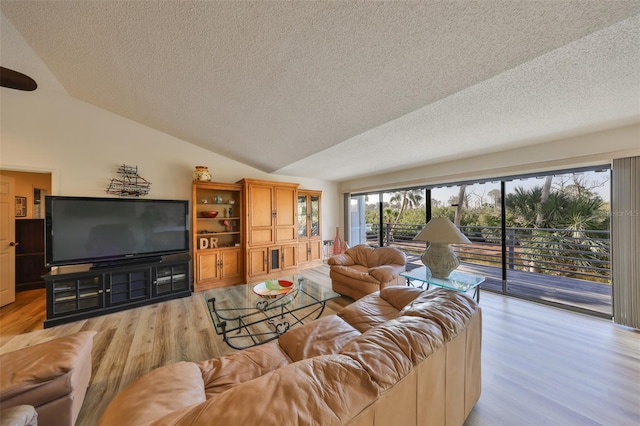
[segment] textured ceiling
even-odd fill
[[[335,2],[285,1],[256,2],[136,1],[111,2],[1,1],[1,10],[69,94],[74,97],[267,172],[334,180],[341,180],[543,142],[553,138],[640,120],[640,1],[507,1]]]

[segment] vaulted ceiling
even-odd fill
[[[71,96],[264,171],[331,180],[343,180],[545,142],[561,137],[637,122],[640,116],[640,1],[411,1],[391,2],[369,1],[118,1],[1,1],[1,11]]]

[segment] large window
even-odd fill
[[[412,240],[431,217],[449,217],[470,240],[471,244],[454,247],[461,261],[460,269],[486,276],[485,289],[607,316],[611,316],[610,240],[609,236],[610,186],[610,169],[606,168],[560,171],[547,175],[525,176],[481,182],[465,182],[453,185],[424,187],[355,195],[351,197],[351,219],[350,245],[362,243],[396,247],[405,251],[409,260],[408,269],[421,266],[420,256],[427,244]]]

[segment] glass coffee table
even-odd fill
[[[328,301],[341,296],[329,288],[321,285],[301,275],[278,277],[293,283],[287,293],[271,295],[259,295],[255,291],[264,294],[265,283],[243,284],[210,290],[203,293],[216,333],[223,336],[223,340],[233,349],[241,349],[266,343],[275,339],[295,325],[314,320],[321,316]]]
[[[432,277],[431,271],[425,266],[411,270],[399,274],[406,279],[407,285],[417,286],[413,283],[418,282],[421,289],[426,283],[426,290],[431,285],[458,291],[463,292],[474,291],[473,295],[478,303],[480,296],[480,284],[485,281],[486,277],[457,271],[453,271],[448,278],[444,279]]]

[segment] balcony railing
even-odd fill
[[[501,292],[506,290],[508,294],[611,318],[612,313],[609,232],[592,230],[580,231],[565,229],[540,229],[510,227],[506,229],[506,260],[507,272],[506,281],[503,281],[502,268],[501,229],[496,227],[460,226],[461,231],[471,240],[472,244],[454,246],[461,261],[460,270],[486,276],[481,288]],[[422,266],[420,255],[425,251],[426,243],[413,240],[414,236],[423,228],[424,224],[399,225],[385,224],[383,230],[384,244],[398,248],[407,253],[408,261],[407,268]],[[378,224],[369,224],[366,242],[375,246],[378,242]]]
[[[575,278],[611,284],[610,265],[610,246],[609,231],[509,227],[506,231],[506,263],[508,269],[526,271],[562,277]],[[498,267],[502,266],[501,231],[500,227],[460,226],[461,230],[473,244],[453,246],[462,262]],[[419,254],[424,251],[426,243],[412,240],[425,224],[399,224],[394,228],[392,224],[384,224],[383,234],[385,245],[398,248],[409,254]],[[366,241],[370,244],[378,244],[378,224],[371,224],[368,229]]]

